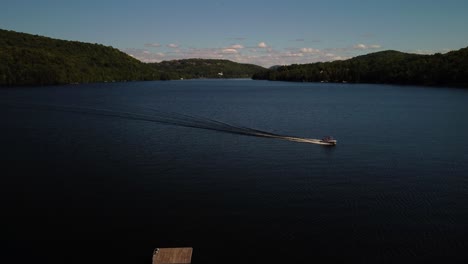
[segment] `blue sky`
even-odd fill
[[[280,64],[304,63],[342,59],[377,51],[390,49],[418,53],[446,52],[468,46],[468,0],[395,0],[391,1],[367,0],[328,0],[324,1],[304,0],[275,1],[233,0],[164,1],[136,0],[132,1],[108,0],[52,1],[15,0],[2,3],[0,11],[0,28],[64,39],[103,44],[115,47],[143,61],[157,61],[187,58],[218,58],[269,66]]]

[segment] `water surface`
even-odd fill
[[[5,244],[3,257],[22,262],[31,258],[50,263],[89,262],[150,263],[154,247],[194,246],[193,263],[265,263],[282,260],[286,263],[312,262],[324,257],[331,261],[359,262],[364,263],[437,260],[452,262],[468,261],[468,143],[468,91],[459,89],[372,85],[293,83],[242,80],[196,80],[188,81],[116,83],[1,89],[0,93],[2,182],[0,186],[4,225],[2,240]],[[174,114],[194,116],[283,135],[311,138],[333,135],[339,142],[335,148],[232,133],[162,121],[174,118]]]

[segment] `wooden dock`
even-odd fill
[[[153,253],[153,259],[152,264],[189,264],[191,263],[191,259],[193,248],[189,247],[185,248],[156,248]]]

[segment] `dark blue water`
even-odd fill
[[[198,80],[188,81],[122,83],[0,89],[0,128],[2,235],[2,259],[13,263],[38,262],[61,263],[150,263],[154,247],[194,246],[193,263],[311,263],[324,258],[329,262],[385,263],[438,261],[453,262],[468,262],[468,91],[460,89],[370,85],[292,83],[240,80]],[[313,138],[332,135],[339,140],[336,148],[245,135],[210,129],[201,117],[240,126],[281,134]],[[199,117],[182,119],[180,114]]]

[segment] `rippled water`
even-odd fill
[[[154,247],[194,246],[193,263],[266,263],[277,261],[288,263],[309,263],[324,257],[328,260],[364,263],[414,261],[468,261],[468,173],[468,91],[459,89],[371,85],[291,83],[242,80],[197,80],[193,81],[143,82],[1,89],[0,94],[2,182],[0,189],[5,225],[1,240],[5,244],[3,257],[23,262],[31,258],[56,263],[110,262],[129,263],[150,263]],[[318,138],[330,134],[339,140],[336,148],[251,136],[226,130],[226,125],[212,122],[222,122],[237,128],[305,138]]]

